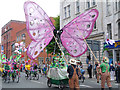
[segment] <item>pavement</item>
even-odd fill
[[[30,79],[26,80],[25,77],[25,73],[21,73],[20,82],[19,83],[13,82],[11,81],[10,83],[6,83],[2,82],[2,80],[0,77],[0,88],[4,88],[1,90],[4,90],[6,88],[11,88],[11,90],[14,90],[14,88],[17,88],[21,90],[23,88],[40,89],[39,88],[45,89],[48,88],[47,83],[47,78],[44,76],[41,77],[41,74],[39,80],[28,80]],[[83,88],[90,88],[88,89],[92,88],[90,89],[95,88],[101,88],[101,84],[99,82],[98,84],[95,78],[90,79],[89,80],[87,76],[84,83],[83,84],[80,80],[79,83],[80,81],[80,86],[81,90]],[[112,87],[117,89],[120,88],[119,86],[120,86],[117,82],[116,84],[114,80],[113,82],[110,83],[112,83]],[[51,89],[56,89],[54,90],[58,89],[58,85],[52,85]],[[107,85],[104,86],[107,88]],[[68,85],[67,88],[69,87]]]

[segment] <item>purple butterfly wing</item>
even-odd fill
[[[33,41],[40,41],[43,37],[47,36],[44,34],[49,33],[53,33],[51,32],[55,29],[50,19],[40,6],[33,2],[29,1],[27,2],[25,2],[24,7],[25,14],[26,18],[26,27],[30,37]]]
[[[87,50],[87,46],[85,42],[84,41],[84,40],[85,39],[90,35],[93,29],[94,25],[95,22],[98,16],[98,11],[96,9],[92,9],[92,10],[87,11],[84,13],[80,15],[74,19],[69,23],[65,26],[63,28],[63,33],[61,34],[61,38],[62,44],[71,55],[71,56],[76,57],[80,56],[86,52]],[[84,38],[83,40],[83,36]]]
[[[49,36],[45,36],[47,37],[38,42],[36,41],[32,41],[28,47],[27,51],[27,55],[32,59],[34,59],[39,55],[42,50],[43,52],[43,50],[46,46],[47,45],[48,45],[52,38],[53,37],[50,38]],[[52,34],[51,33],[51,35],[52,35]]]
[[[28,48],[27,52],[29,56],[33,59],[38,56],[43,49],[47,46],[52,39],[53,38],[53,34],[52,33],[55,28],[53,25],[53,24],[50,19],[40,6],[33,2],[29,1],[28,1],[24,3],[24,10],[26,18],[26,26],[28,33],[30,37],[33,41],[31,43],[28,47]],[[45,45],[40,48],[42,46],[40,46],[43,42]],[[32,53],[31,51],[32,49]],[[39,50],[41,51],[38,51]]]

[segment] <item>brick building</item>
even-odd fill
[[[3,44],[4,48],[4,55],[5,53],[7,58],[8,58],[16,52],[14,52],[15,50],[15,44],[16,42],[19,43],[23,41],[25,43],[25,47],[27,47],[31,42],[32,41],[29,36],[26,29],[26,23],[24,21],[20,21],[12,20],[10,21],[5,25],[2,27],[1,44],[2,46]],[[45,63],[46,60],[47,62],[47,56],[49,60],[52,60],[51,57],[52,59],[52,55],[51,54],[47,54],[46,51],[46,50],[45,48],[35,60],[37,63]],[[21,58],[21,61],[28,60],[29,58],[26,54],[26,52],[22,52],[22,56],[23,55],[25,56]],[[54,24],[55,20],[54,19],[50,17],[51,20]]]
[[[24,29],[26,25],[25,26],[25,22],[13,20],[10,21],[5,25],[2,27],[1,43],[2,46],[3,44],[4,48],[4,55],[5,53],[7,58],[9,58],[12,54],[12,50],[13,52],[12,47],[12,46],[16,41],[16,34],[19,30],[20,31]]]

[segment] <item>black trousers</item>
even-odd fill
[[[120,83],[120,70],[119,68],[117,77],[118,81],[116,82]]]
[[[88,69],[89,78],[92,78],[92,69]]]

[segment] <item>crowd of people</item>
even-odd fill
[[[81,77],[85,79],[84,75],[85,71],[84,69],[83,71],[83,66],[81,61],[80,60],[70,59],[70,61],[68,65],[66,67],[65,62],[66,61],[62,61],[64,60],[60,58],[58,59],[54,59],[51,63],[50,65],[42,63],[44,64],[40,65],[42,64],[38,65],[37,63],[33,62],[28,62],[28,61],[20,63],[19,62],[15,62],[15,61],[11,63],[8,61],[7,61],[4,63],[0,63],[0,71],[4,73],[5,76],[6,74],[5,70],[18,70],[20,76],[20,71],[23,72],[25,72],[27,74],[28,71],[34,70],[38,70],[41,75],[42,78],[43,74],[45,76],[47,76],[47,71],[48,73],[49,68],[59,68],[64,69],[62,68],[67,68],[67,71],[69,75],[69,85],[71,89],[75,88],[79,89],[79,80]],[[111,90],[112,87],[111,82],[112,81],[116,80],[117,83],[120,83],[120,62],[115,62],[115,67],[111,62],[109,65],[109,59],[107,57],[103,57],[103,63],[101,63],[95,62],[94,68],[89,60],[88,63],[87,61],[88,66],[87,70],[89,75],[89,78],[92,78],[93,74],[92,73],[93,68],[95,72],[95,76],[97,80],[97,82],[98,84],[101,79],[101,86],[102,90],[104,90],[105,82],[106,81],[109,88],[109,90]]]
[[[111,77],[110,80],[113,81],[115,80],[117,83],[120,83],[120,76],[119,78],[120,74],[120,63],[118,60],[118,64],[116,61],[114,66],[113,63],[109,63],[109,65],[110,69],[109,67],[110,77]],[[89,78],[92,78],[93,74],[93,70],[96,77],[97,79],[98,73],[96,72],[101,72],[101,70],[97,70],[99,69],[96,67],[100,66],[101,63],[95,62],[94,69],[93,66],[90,61],[89,63],[88,61],[88,66],[87,70],[88,72]],[[98,81],[97,80],[97,82],[98,82]]]

